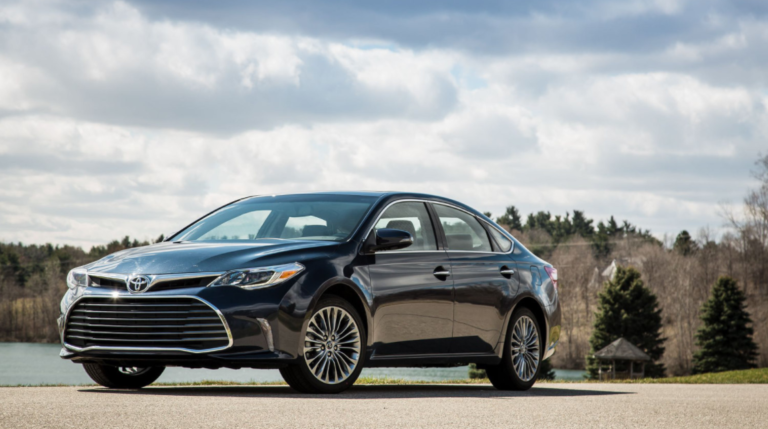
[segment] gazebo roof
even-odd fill
[[[604,348],[594,353],[595,358],[602,360],[617,360],[634,361],[638,362],[643,361],[651,361],[652,359],[644,352],[624,338],[619,338]]]

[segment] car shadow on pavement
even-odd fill
[[[338,395],[305,395],[297,392],[286,386],[162,386],[145,388],[140,390],[121,390],[98,388],[85,388],[78,391],[85,393],[129,395],[188,396],[208,396],[312,398],[365,399],[384,398],[436,398],[445,397],[468,398],[550,397],[569,397],[634,394],[634,392],[569,388],[535,387],[528,391],[501,391],[489,386],[453,385],[358,385]]]

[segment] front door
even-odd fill
[[[375,261],[369,268],[373,291],[374,308],[373,339],[373,357],[423,355],[449,352],[453,328],[453,284],[450,274],[450,262],[445,251],[438,248],[434,227],[424,202],[400,202],[389,206],[376,223],[373,233],[381,227],[408,231],[414,238],[414,243],[407,248],[394,251],[377,252],[374,256]]]

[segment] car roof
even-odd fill
[[[237,201],[247,200],[252,198],[282,196],[317,195],[337,195],[360,196],[375,197],[378,202],[412,198],[413,199],[421,199],[444,202],[460,207],[479,215],[483,215],[479,211],[461,202],[448,198],[430,194],[399,191],[318,191],[316,192],[293,193],[279,194],[271,194],[255,195],[243,198]]]
[[[317,191],[315,192],[303,192],[279,194],[262,194],[249,196],[243,199],[271,196],[310,195],[339,195],[362,196],[380,197],[389,196],[402,196],[417,197],[441,199],[447,199],[439,196],[427,194],[398,191]]]

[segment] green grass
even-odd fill
[[[746,370],[704,374],[688,376],[653,379],[625,380],[608,381],[611,383],[654,384],[768,384],[768,368]],[[408,380],[395,378],[361,377],[356,381],[355,385],[475,385],[490,384],[488,379],[463,379],[436,381]],[[154,383],[153,386],[286,386],[285,382],[280,381],[268,382],[241,382],[210,380],[204,380],[197,382]],[[70,386],[66,384],[19,384],[15,385],[0,385],[0,387],[59,387]],[[571,381],[557,380],[555,381],[538,381],[542,384],[555,383],[600,383],[596,381]],[[81,386],[96,386],[95,383]]]
[[[567,381],[561,380],[551,381],[548,383],[618,383],[641,384],[768,384],[768,368],[732,371],[684,376],[660,378],[653,379],[651,378],[628,380],[598,381],[594,380],[574,381]]]
[[[703,374],[688,376],[641,380],[637,382],[664,384],[768,384],[768,368],[755,369]]]

